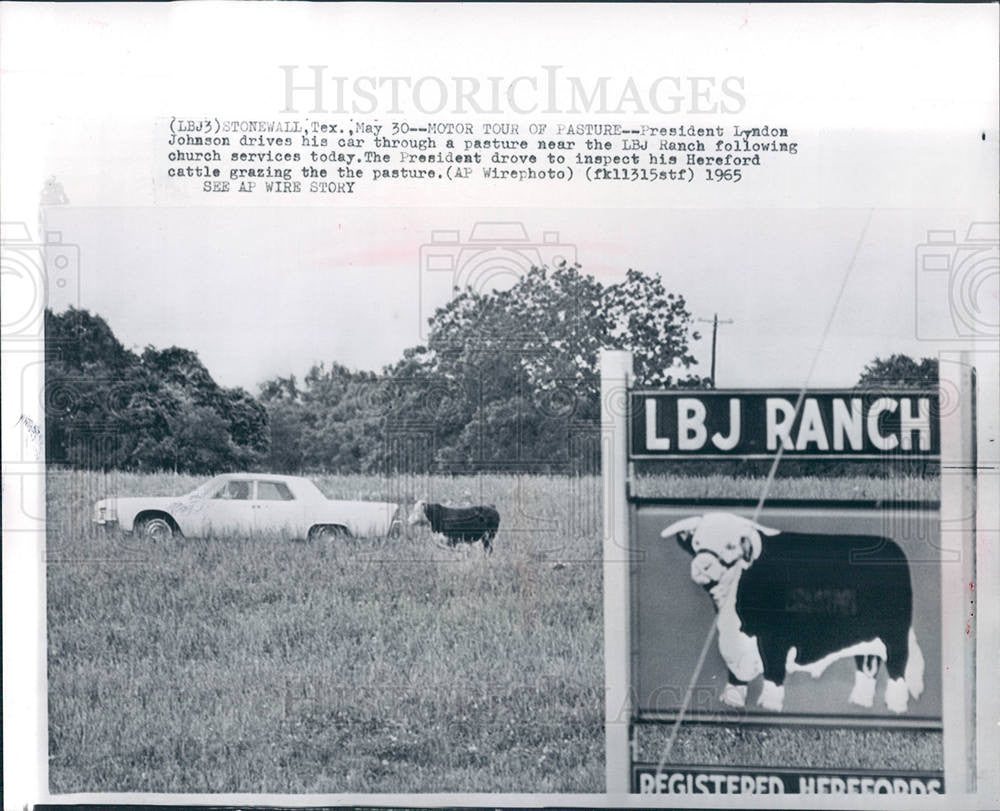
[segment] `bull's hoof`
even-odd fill
[[[925,662],[913,628],[909,632],[909,653],[904,672],[904,679],[907,684],[911,696],[915,699],[919,698],[924,689],[924,678]]]
[[[889,680],[886,688],[885,697],[886,706],[891,712],[898,713],[907,712],[909,692],[905,680],[901,678]]]
[[[738,685],[727,683],[721,694],[720,699],[722,703],[728,706],[736,708],[742,708],[745,706],[748,690],[747,685]]]
[[[758,704],[763,708],[770,711],[779,712],[783,710],[784,692],[784,687],[764,679],[762,691],[758,699]]]
[[[876,679],[873,677],[859,670],[855,671],[855,683],[849,698],[849,702],[862,707],[869,708],[873,706],[876,687]]]

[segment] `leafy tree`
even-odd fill
[[[667,292],[660,279],[631,269],[622,282],[605,286],[575,265],[562,264],[556,268],[534,267],[509,290],[484,292],[468,289],[460,292],[430,320],[428,346],[413,348],[390,372],[401,396],[392,417],[431,425],[436,434],[439,461],[454,466],[490,467],[510,466],[539,470],[561,468],[571,461],[578,440],[595,433],[599,416],[599,356],[601,348],[632,350],[637,379],[647,386],[706,385],[706,381],[688,371],[695,362],[689,344],[700,337],[693,329],[684,298]]]
[[[170,421],[170,436],[169,447],[174,456],[175,468],[198,474],[215,473],[221,467],[233,467],[239,460],[239,449],[232,443],[227,424],[223,417],[210,407],[191,404],[177,413]]]
[[[313,365],[299,386],[294,377],[273,379],[261,384],[261,401],[267,410],[271,434],[271,449],[268,459],[270,467],[275,470],[292,471],[305,469],[348,472],[372,472],[380,469],[384,435],[384,411],[379,398],[382,383],[374,373],[354,371],[334,362],[329,368],[324,364]]]
[[[235,449],[236,456],[245,464],[253,464],[256,454],[264,452],[269,448],[267,410],[248,392],[241,388],[219,388],[212,410],[219,415],[225,424]]]
[[[904,354],[894,354],[886,359],[877,357],[866,365],[857,383],[857,387],[874,388],[936,388],[938,384],[938,360],[933,358],[923,358],[918,361]]]
[[[198,402],[208,403],[216,394],[218,387],[194,351],[175,347],[159,350],[149,345],[144,351],[141,360],[144,367],[161,386],[186,391]]]
[[[109,370],[125,370],[134,367],[137,361],[136,355],[122,345],[104,319],[85,310],[72,307],[60,314],[55,314],[50,310],[45,310],[44,319],[46,350],[46,360],[62,364],[65,368],[81,370],[90,365],[98,365]]]
[[[60,314],[45,311],[47,351],[45,402],[47,459],[79,468],[115,468],[139,470],[169,469],[202,472],[254,466],[268,446],[267,415],[263,406],[244,390],[219,387],[193,351],[174,347],[161,351],[149,346],[139,355],[123,347],[103,318],[85,311],[72,308]]]
[[[273,472],[296,473],[305,467],[305,447],[306,413],[295,376],[280,377],[261,383],[259,400],[266,410],[269,436],[269,448],[265,461],[266,468]]]
[[[450,358],[478,369],[488,356],[501,356],[504,361],[516,359],[515,368],[528,371],[533,383],[544,384],[557,380],[584,380],[596,395],[600,349],[632,350],[637,377],[646,385],[661,386],[700,382],[700,378],[685,371],[696,363],[688,343],[701,337],[691,330],[692,319],[683,297],[666,292],[661,279],[630,269],[622,282],[606,286],[581,271],[578,265],[562,264],[554,269],[534,267],[509,290],[483,293],[470,289],[461,292],[431,318],[428,349],[440,359]],[[503,361],[493,361],[491,371],[500,371]]]

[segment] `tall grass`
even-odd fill
[[[48,597],[51,786],[53,790],[342,792],[437,791],[599,791],[603,789],[603,686],[600,545],[594,488],[578,493],[567,480],[502,477],[481,484],[504,516],[494,555],[487,559],[480,549],[445,551],[424,534],[400,540],[367,539],[332,546],[271,538],[177,539],[158,547],[99,535],[86,526],[91,500],[105,487],[119,494],[176,494],[192,488],[197,480],[172,475],[92,477],[61,473],[50,476]],[[387,483],[361,477],[326,477],[319,482],[328,495],[385,497]],[[448,479],[424,482],[433,498],[461,498],[474,482]],[[570,518],[583,499],[590,506]]]

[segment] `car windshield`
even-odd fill
[[[252,482],[247,480],[235,479],[222,484],[218,490],[212,494],[212,498],[216,499],[231,500],[250,500],[252,491]]]
[[[216,476],[200,485],[187,495],[193,496],[210,497],[221,487],[228,478],[224,476]]]

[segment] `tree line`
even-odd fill
[[[49,462],[77,468],[147,471],[171,470],[202,474],[239,469],[264,469],[274,472],[382,473],[387,472],[598,472],[600,438],[599,353],[602,348],[632,350],[637,381],[648,387],[708,388],[713,381],[695,373],[691,345],[700,338],[683,296],[667,292],[660,278],[630,269],[621,282],[604,285],[574,265],[532,268],[511,289],[500,291],[461,290],[430,319],[426,344],[406,349],[399,360],[377,372],[352,370],[337,362],[314,365],[302,379],[279,376],[261,383],[258,394],[218,385],[193,351],[181,348],[130,350],[123,346],[104,319],[81,308],[46,314],[46,451]],[[937,380],[936,362],[899,356],[874,360],[863,372],[858,384],[915,385]]]
[[[243,389],[219,387],[193,351],[176,347],[160,350],[150,346],[140,353],[124,348],[104,319],[85,310],[72,308],[60,314],[45,312],[45,379],[44,393],[46,459],[51,463],[78,468],[147,471],[169,470],[200,473],[257,466],[269,451],[268,413],[262,402]]]

